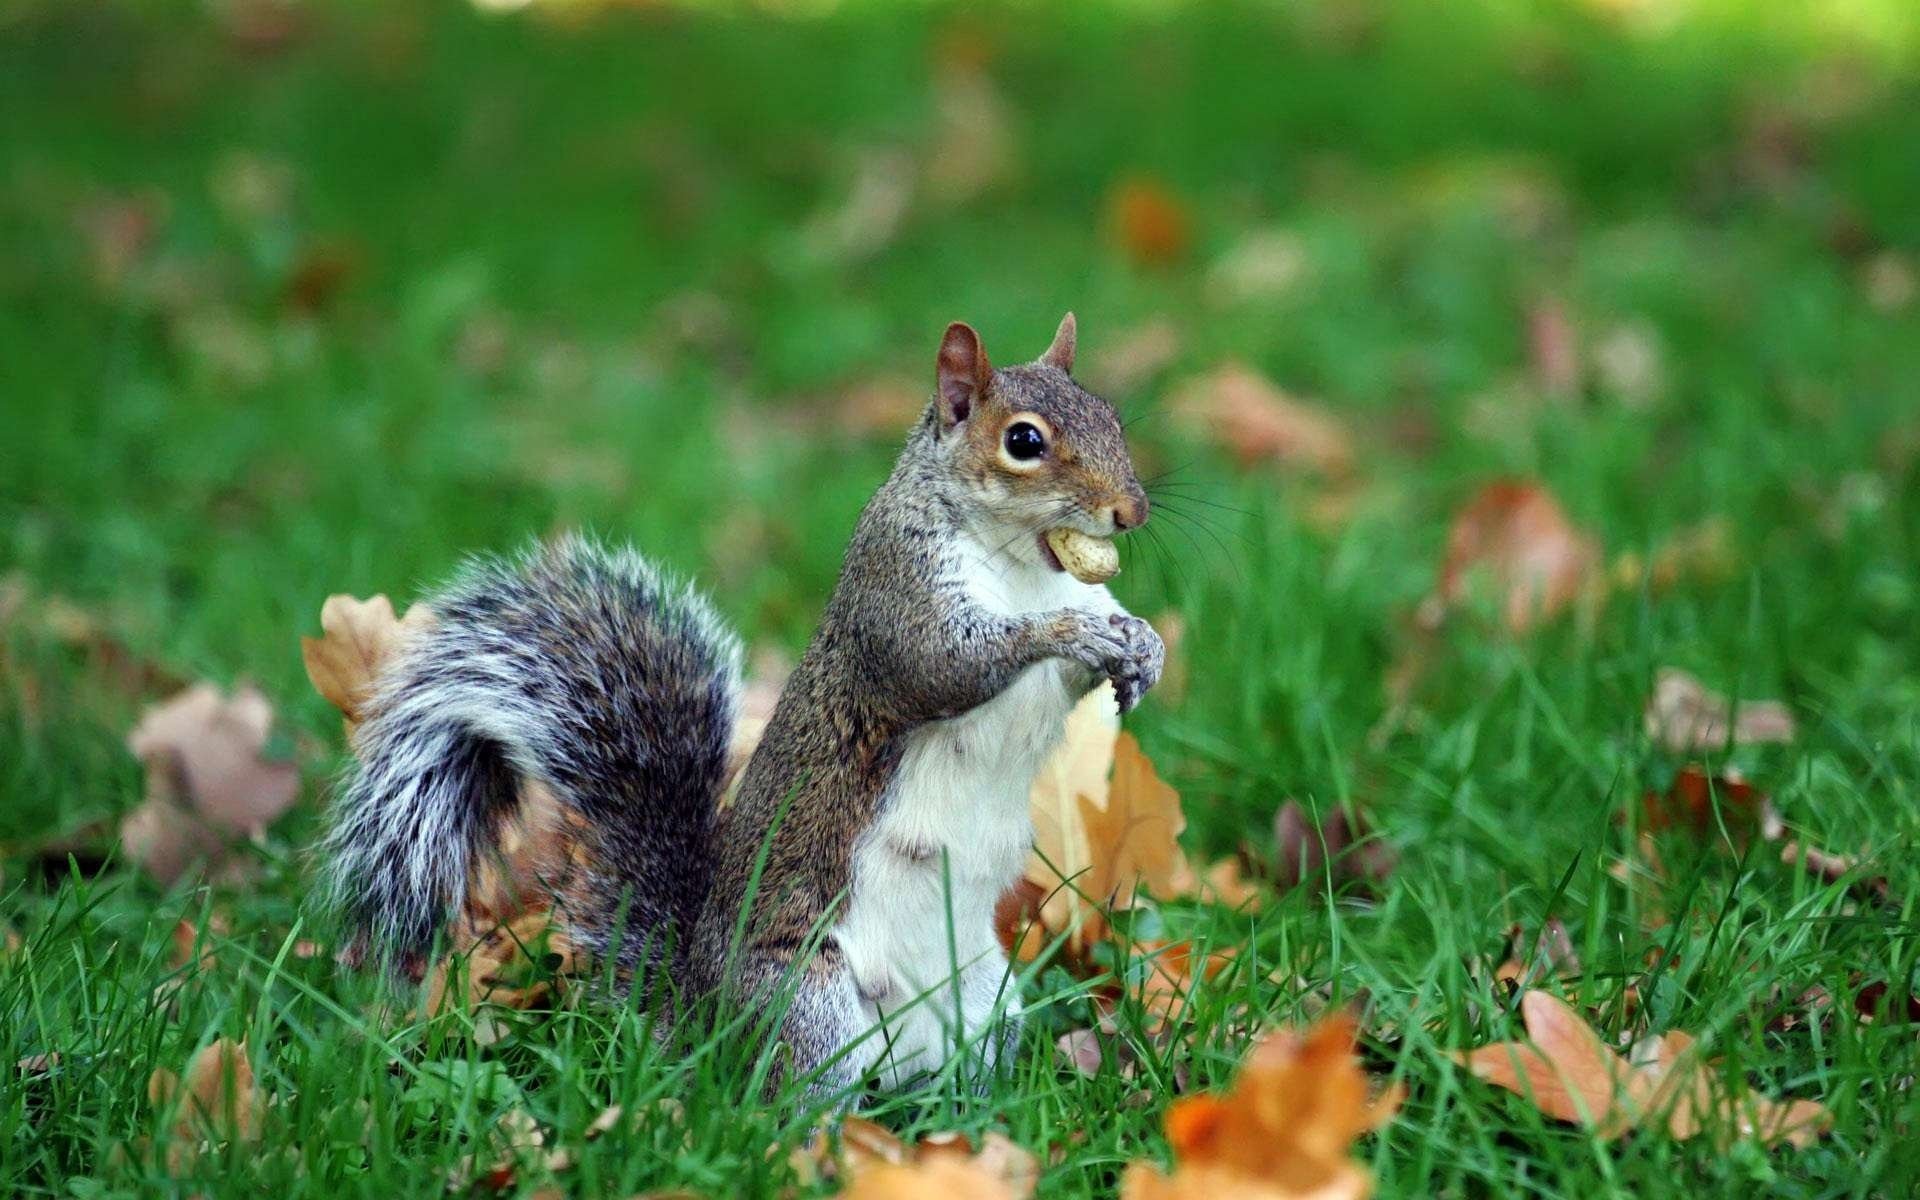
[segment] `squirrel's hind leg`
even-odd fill
[[[740,1002],[779,1014],[777,1026],[768,1031],[782,1055],[766,1086],[771,1097],[787,1080],[802,1079],[811,1098],[832,1100],[848,1108],[858,1107],[862,1080],[870,1067],[885,1051],[850,968],[841,956],[829,950],[797,963],[779,954],[750,952],[740,967],[737,992]]]

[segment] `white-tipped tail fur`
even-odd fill
[[[326,847],[330,891],[358,941],[389,962],[420,955],[463,902],[471,871],[517,806],[521,778],[538,779],[573,813],[597,900],[562,914],[577,942],[600,950],[617,941],[626,960],[661,942],[654,934],[691,924],[711,876],[713,821],[737,705],[740,648],[702,596],[657,571],[636,553],[571,536],[512,560],[476,559],[430,603],[437,621],[383,672],[356,743],[359,764],[336,799]]]

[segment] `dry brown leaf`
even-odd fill
[[[1676,754],[1700,751],[1719,751],[1731,745],[1791,742],[1797,731],[1792,714],[1782,702],[1743,700],[1736,714],[1727,697],[1706,688],[1695,676],[1677,668],[1660,668],[1643,717],[1647,735]]]
[[[1275,881],[1283,890],[1329,876],[1335,888],[1347,882],[1377,883],[1385,879],[1398,863],[1395,848],[1373,834],[1364,816],[1358,811],[1336,810],[1317,826],[1298,800],[1287,800],[1275,814],[1274,829],[1276,849]]]
[[[1121,1196],[1127,1200],[1213,1200],[1220,1197],[1346,1197],[1358,1200],[1371,1192],[1371,1176],[1347,1156],[1353,1140],[1387,1122],[1401,1101],[1397,1090],[1377,1098],[1353,1056],[1357,1026],[1351,1015],[1341,1014],[1326,1019],[1303,1034],[1285,1030],[1265,1037],[1250,1053],[1229,1093],[1192,1097],[1175,1102],[1166,1114],[1166,1132],[1177,1162],[1170,1176],[1147,1164],[1131,1164],[1123,1178]]]
[[[1110,683],[1102,683],[1079,702],[1069,715],[1061,743],[1040,770],[1030,790],[1030,812],[1036,833],[1024,876],[1045,902],[1038,913],[1043,932],[1072,931],[1072,946],[1082,948],[1104,937],[1105,925],[1082,898],[1092,866],[1092,852],[1083,816],[1087,805],[1106,807],[1119,723]]]
[[[1132,955],[1147,962],[1148,968],[1138,985],[1136,993],[1149,1018],[1149,1032],[1160,1033],[1177,1024],[1184,1018],[1196,984],[1216,977],[1234,958],[1233,948],[1209,952],[1201,966],[1200,979],[1194,979],[1191,942],[1146,941],[1134,944]]]
[[[564,977],[577,968],[575,951],[563,930],[551,925],[551,912],[531,911],[485,930],[475,930],[467,920],[459,923],[454,934],[459,949],[436,962],[430,972],[422,1014],[430,1016],[442,1011],[452,987],[464,969],[467,1004],[487,1003],[520,1010],[546,1003],[563,984]]]
[[[1178,792],[1162,780],[1131,734],[1122,732],[1115,742],[1113,773],[1105,809],[1083,804],[1083,819],[1092,851],[1091,893],[1120,909],[1134,906],[1140,885],[1153,894],[1169,897],[1190,894],[1194,888],[1194,876],[1177,838],[1186,826]]]
[[[1039,1174],[1037,1158],[998,1132],[988,1132],[977,1146],[962,1133],[931,1133],[910,1145],[876,1121],[849,1115],[840,1124],[837,1140],[818,1128],[806,1143],[789,1155],[789,1163],[805,1185],[825,1179],[846,1182],[845,1196],[903,1197],[988,1196],[1010,1200],[1023,1200],[1032,1194]]]
[[[1624,1109],[1619,1102],[1628,1098],[1632,1069],[1626,1061],[1608,1047],[1572,1007],[1545,992],[1533,990],[1522,996],[1521,1010],[1528,1037],[1526,1042],[1498,1043],[1455,1055],[1476,1077],[1526,1097],[1548,1117],[1593,1128],[1602,1139],[1615,1138],[1631,1126],[1630,1105]]]
[[[1160,181],[1145,176],[1122,181],[1109,195],[1106,203],[1110,235],[1125,257],[1138,266],[1153,268],[1170,266],[1185,257],[1191,241],[1191,224],[1186,206]]]
[[[859,1173],[840,1195],[848,1200],[1019,1200],[1019,1194],[983,1166],[940,1154],[928,1160],[907,1165],[882,1165]]]
[[[1612,1051],[1574,1008],[1542,991],[1525,992],[1521,1009],[1528,1041],[1489,1045],[1453,1056],[1480,1078],[1530,1099],[1547,1117],[1592,1128],[1598,1137],[1610,1140],[1652,1118],[1660,1118],[1670,1136],[1683,1141],[1711,1129],[1721,1146],[1737,1138],[1752,1138],[1769,1146],[1782,1141],[1802,1148],[1831,1127],[1831,1115],[1822,1105],[1806,1100],[1776,1101],[1737,1086],[1728,1088],[1714,1075],[1692,1036],[1677,1030],[1637,1043],[1631,1060]]]
[[[1176,388],[1169,402],[1173,413],[1221,446],[1243,467],[1266,463],[1308,469],[1328,478],[1341,479],[1352,473],[1354,458],[1351,436],[1343,424],[1329,414],[1294,397],[1245,364],[1231,362]]]
[[[259,1133],[260,1102],[245,1042],[222,1038],[201,1049],[190,1062],[183,1079],[164,1067],[153,1070],[146,1089],[150,1105],[174,1112],[174,1165],[189,1160],[204,1137],[219,1142],[252,1142]]]
[[[1785,830],[1766,795],[1730,769],[1716,776],[1697,766],[1689,765],[1678,771],[1670,788],[1665,794],[1649,791],[1643,797],[1645,828],[1657,832],[1679,827],[1698,836],[1713,834],[1723,822],[1737,844],[1744,844],[1756,832],[1766,840],[1777,840]]]
[[[164,884],[177,880],[194,860],[216,860],[230,838],[259,834],[298,798],[299,774],[293,763],[268,760],[262,754],[274,719],[270,703],[256,688],[242,684],[230,699],[205,682],[148,709],[128,739],[128,747],[147,769],[147,798],[121,825],[122,850]]]
[[[1439,572],[1437,590],[1422,606],[1423,624],[1434,626],[1469,599],[1475,580],[1484,577],[1508,629],[1521,635],[1557,616],[1592,590],[1599,577],[1600,552],[1596,540],[1574,527],[1556,498],[1543,487],[1533,482],[1505,480],[1485,485],[1457,515],[1449,532],[1447,551]]]
[[[403,617],[397,617],[389,599],[383,594],[364,600],[338,593],[323,602],[320,618],[323,635],[319,638],[301,637],[302,657],[310,680],[317,691],[341,712],[350,738],[362,718],[364,705],[382,668],[412,639],[430,627],[435,617],[423,603],[411,606]]]
[[[1226,908],[1257,911],[1267,896],[1267,889],[1258,882],[1243,875],[1243,864],[1238,857],[1227,857],[1216,861],[1207,868],[1195,892],[1196,897]]]

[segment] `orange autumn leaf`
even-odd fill
[[[260,1103],[245,1042],[222,1038],[201,1049],[188,1064],[183,1078],[165,1067],[155,1069],[150,1076],[146,1092],[151,1106],[172,1113],[175,1145],[169,1159],[177,1168],[190,1158],[204,1137],[217,1142],[252,1142],[259,1134]]]
[[[1115,909],[1133,906],[1140,884],[1160,896],[1184,895],[1193,889],[1195,878],[1177,839],[1186,826],[1177,791],[1163,781],[1131,733],[1121,733],[1115,743],[1113,775],[1105,809],[1083,804],[1083,819],[1092,851],[1094,869],[1091,893],[1108,898]]]
[[[364,601],[343,593],[328,597],[321,609],[321,638],[301,637],[302,659],[314,688],[341,712],[350,738],[363,716],[362,709],[383,666],[412,638],[431,626],[434,616],[422,603],[411,606],[403,617],[398,617],[386,595],[376,595]]]
[[[1488,588],[1508,630],[1521,635],[1561,614],[1587,593],[1599,577],[1600,555],[1598,542],[1572,524],[1558,500],[1539,483],[1504,479],[1484,486],[1454,518],[1435,593],[1422,605],[1424,622],[1431,626],[1464,604],[1481,584]]]
[[[1525,1097],[1550,1118],[1591,1128],[1607,1141],[1655,1117],[1675,1140],[1686,1140],[1710,1130],[1719,1146],[1740,1138],[1805,1147],[1831,1128],[1832,1114],[1816,1101],[1777,1101],[1746,1089],[1740,1079],[1723,1080],[1714,1073],[1692,1036],[1676,1029],[1642,1043],[1631,1060],[1610,1049],[1577,1010],[1542,991],[1528,991],[1521,999],[1527,1041],[1489,1045],[1453,1056],[1479,1078]]]
[[[1183,1200],[1204,1197],[1342,1198],[1360,1200],[1371,1192],[1371,1175],[1348,1157],[1354,1139],[1383,1125],[1399,1106],[1398,1091],[1377,1097],[1354,1055],[1357,1026],[1352,1016],[1339,1013],[1303,1033],[1283,1031],[1266,1036],[1250,1053],[1229,1093],[1190,1097],[1176,1102],[1166,1113],[1166,1133],[1177,1163],[1170,1175],[1144,1164],[1131,1165],[1123,1179],[1122,1200]]]
[[[1616,1137],[1632,1124],[1616,1101],[1626,1096],[1632,1068],[1603,1042],[1590,1026],[1570,1005],[1537,989],[1523,995],[1521,1009],[1528,1041],[1488,1045],[1455,1056],[1479,1079],[1525,1096],[1544,1114],[1557,1120],[1593,1127],[1604,1140]]]
[[[995,1200],[1023,1200],[1032,1194],[1039,1175],[1038,1158],[999,1132],[988,1132],[978,1143],[960,1133],[931,1133],[910,1144],[876,1121],[851,1115],[842,1119],[836,1140],[824,1129],[816,1129],[808,1141],[789,1155],[789,1162],[805,1185],[829,1178],[846,1182],[845,1196],[906,1197],[978,1196]]]
[[[1051,934],[1069,933],[1068,952],[1078,957],[1107,936],[1106,912],[1135,905],[1141,887],[1159,896],[1191,895],[1198,883],[1177,839],[1185,824],[1177,791],[1162,781],[1132,735],[1119,733],[1111,690],[1104,684],[1090,693],[1069,716],[1064,740],[1038,774],[1029,795],[1035,838],[1022,883],[1003,902],[995,923],[1009,952],[1036,951]],[[1029,919],[1035,916],[1041,936],[1036,945]]]
[[[1185,206],[1163,183],[1150,178],[1138,177],[1121,182],[1110,195],[1107,202],[1108,220],[1111,236],[1124,255],[1135,264],[1144,267],[1165,267],[1185,258],[1191,239],[1190,220]]]
[[[1151,1021],[1152,1031],[1158,1032],[1178,1023],[1185,1014],[1197,983],[1214,979],[1234,958],[1234,948],[1209,952],[1199,964],[1197,979],[1191,942],[1148,941],[1135,943],[1134,952],[1148,964],[1136,992]]]
[[[884,1165],[860,1172],[840,1195],[848,1200],[1019,1200],[1018,1193],[986,1169],[972,1162],[941,1155],[907,1165]]]
[[[1775,840],[1784,832],[1766,794],[1731,772],[1713,776],[1697,765],[1681,768],[1667,793],[1647,792],[1642,799],[1646,828],[1657,832],[1677,828],[1702,836],[1715,832],[1723,822],[1736,841],[1742,843],[1755,831],[1767,840]]]

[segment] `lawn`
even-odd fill
[[[1352,1005],[1368,1073],[1407,1092],[1397,1117],[1354,1147],[1383,1196],[1904,1196],[1919,1188],[1920,865],[1920,19],[1904,4],[1191,4],[660,6],[489,15],[462,4],[22,3],[0,12],[0,932],[0,1179],[5,1195],[437,1195],[518,1109],[573,1161],[517,1174],[520,1193],[826,1194],[788,1162],[822,1113],[797,1097],[760,1103],[742,1038],[662,1051],[635,1010],[569,1001],[551,1011],[409,1020],[407,997],[298,944],[331,939],[307,857],[346,744],[299,654],[329,593],[415,598],[468,554],[579,526],[627,539],[702,582],[764,661],[800,651],[952,319],[971,321],[999,363],[1037,356],[1064,310],[1079,314],[1081,375],[1120,404],[1157,508],[1114,588],[1133,612],[1180,616],[1184,695],[1163,688],[1125,722],[1183,803],[1192,860],[1274,860],[1276,809],[1362,814],[1398,861],[1375,881],[1324,871],[1237,909],[1180,898],[1134,912],[1137,933],[1234,952],[1164,1036],[1130,997],[1092,1074],[1062,1061],[1055,1038],[1094,1023],[1088,982],[1052,965],[1023,980],[1030,1020],[1015,1069],[984,1093],[951,1084],[871,1103],[866,1115],[901,1134],[999,1131],[1042,1154],[1041,1196],[1110,1196],[1127,1161],[1169,1161],[1161,1116],[1175,1096],[1226,1087],[1255,1033]],[[1805,1149],[1642,1129],[1608,1142],[1471,1077],[1449,1054],[1519,1035],[1519,995],[1490,965],[1557,918],[1579,969],[1546,982],[1617,1045],[1674,1029],[1703,1039],[1723,1080],[1826,1105],[1833,1128]],[[109,850],[145,785],[125,740],[145,709],[195,680],[257,684],[278,715],[267,753],[298,766],[301,799],[212,886],[162,885]],[[1579,599],[1516,633],[1483,588],[1427,623],[1455,514],[1500,479],[1534,480],[1597,547]],[[148,1080],[219,1036],[245,1038],[267,1107],[258,1138],[170,1164]],[[1783,701],[1796,726],[1786,741],[1674,750],[1642,718],[1657,672],[1671,666],[1732,697]],[[1333,446],[1251,446],[1193,421],[1236,363],[1333,424]],[[1837,880],[1782,862],[1778,842],[1747,836],[1729,770],[1767,794],[1796,840],[1861,860]],[[1655,797],[1695,762],[1717,781],[1705,827],[1642,835]],[[585,1130],[612,1103],[630,1122],[605,1138]]]

